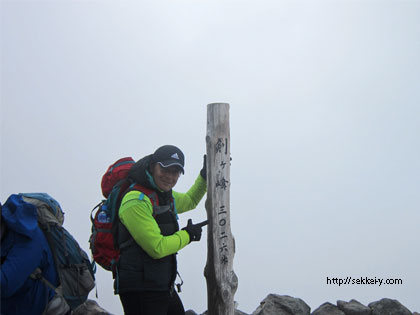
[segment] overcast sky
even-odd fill
[[[90,232],[90,210],[101,200],[100,179],[109,164],[121,157],[132,156],[137,160],[164,144],[176,144],[186,154],[186,171],[176,187],[176,191],[186,191],[198,175],[205,150],[207,104],[216,102],[230,103],[231,165],[231,221],[236,243],[234,269],[240,281],[235,298],[243,312],[251,313],[269,293],[301,297],[313,310],[325,302],[355,299],[365,304],[386,297],[396,299],[413,311],[420,311],[420,233],[420,1],[292,1],[246,0],[60,1],[3,1],[1,5],[1,177],[0,198],[3,203],[11,193],[45,191],[58,200],[66,213],[65,225],[87,252]],[[205,236],[200,243],[194,243],[179,252],[179,269],[184,281],[181,297],[186,308],[202,313],[207,307],[206,282],[203,274],[207,253]],[[97,275],[99,304],[115,314],[123,314],[119,298],[113,295],[111,274],[99,268]],[[327,285],[327,277],[402,279],[401,285]],[[196,211],[180,216],[180,225],[184,226],[189,217],[198,222],[206,217],[203,199]]]

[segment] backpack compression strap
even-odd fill
[[[56,287],[49,282],[42,274],[42,272],[40,268],[39,267],[35,269],[30,276],[31,279],[35,280],[39,280],[45,284],[45,285],[51,289],[57,294],[61,294],[57,287]]]

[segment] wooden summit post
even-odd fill
[[[207,157],[207,184],[208,190],[207,194],[206,207],[209,222],[208,229],[208,248],[207,261],[204,273],[207,283],[208,307],[208,315],[234,315],[234,297],[238,284],[238,280],[233,270],[233,261],[235,250],[235,244],[234,239],[231,233],[230,214],[230,141],[229,118],[229,104],[223,103],[208,104],[207,111],[207,133],[206,137]]]

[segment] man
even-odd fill
[[[41,270],[43,277],[55,286],[58,286],[58,276],[56,272],[51,251],[46,239],[37,222],[37,208],[31,204],[24,202],[20,195],[11,195],[1,209],[1,314],[12,315],[41,315],[49,302],[55,294],[53,290],[47,287],[42,281],[32,279],[31,274],[38,268]]]
[[[185,193],[180,193],[172,190],[179,178],[184,172],[184,155],[180,149],[172,145],[166,145],[157,149],[154,153],[139,160],[131,169],[129,173],[129,178],[133,183],[129,192],[124,195],[119,210],[119,220],[118,241],[121,251],[117,267],[117,276],[114,284],[115,290],[119,295],[126,315],[174,315],[185,314],[185,310],[179,297],[174,288],[175,279],[177,275],[177,266],[176,253],[193,241],[199,241],[201,237],[201,226],[192,224],[191,219],[185,228],[180,231],[177,220],[178,214],[194,209],[205,194],[207,189],[206,178],[206,162],[205,157],[203,167],[193,186]]]

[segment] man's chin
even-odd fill
[[[172,188],[172,186],[170,185],[163,185],[163,187],[159,187],[162,191],[167,192],[171,190]]]

